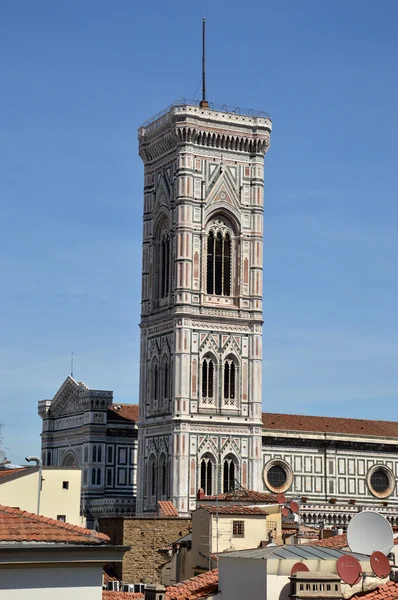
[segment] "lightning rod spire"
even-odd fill
[[[200,108],[208,108],[209,104],[206,98],[206,40],[206,20],[207,19],[203,18],[202,25],[202,99],[200,102]]]

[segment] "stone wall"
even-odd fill
[[[170,559],[162,550],[170,546],[172,542],[187,534],[191,528],[191,520],[186,518],[126,518],[109,518],[99,519],[100,531],[107,534],[113,543],[131,546],[131,550],[125,553],[122,566],[121,579],[127,583],[137,583],[142,582],[147,583],[160,582],[160,567]]]

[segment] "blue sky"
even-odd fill
[[[93,388],[112,389],[118,402],[137,402],[138,385],[142,191],[142,165],[137,153],[137,129],[142,122],[180,97],[193,98],[200,83],[200,20],[205,14],[208,24],[208,100],[268,111],[273,121],[272,147],[266,158],[264,272],[264,409],[270,411],[393,419],[398,395],[397,171],[398,85],[396,74],[398,4],[393,0],[377,3],[361,0],[252,1],[248,6],[235,0],[194,2],[73,0],[66,2],[20,0],[0,3],[0,230],[1,293],[0,298],[0,396],[4,443],[13,462],[40,450],[41,421],[37,415],[37,400],[52,397],[70,370],[70,352],[75,352],[75,377]]]

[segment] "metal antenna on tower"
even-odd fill
[[[206,50],[205,46],[206,38],[206,20],[207,19],[203,18],[202,25],[202,99],[199,106],[202,108],[208,108],[209,104],[206,98],[206,54],[205,50]]]
[[[74,359],[74,355],[72,351],[71,356],[71,377],[73,378],[74,375],[73,374]]]

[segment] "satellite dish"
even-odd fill
[[[281,511],[282,515],[285,517],[287,517],[289,515],[289,511],[288,508],[284,507],[283,507]]]
[[[343,555],[338,559],[337,564],[337,570],[338,574],[343,581],[348,584],[352,586],[356,584],[360,580],[361,576],[362,569],[360,563],[355,557],[347,555]]]
[[[371,567],[375,575],[380,578],[384,578],[389,576],[391,570],[390,563],[386,555],[379,551],[376,551],[371,554],[370,561]]]
[[[298,562],[294,564],[291,570],[291,575],[292,575],[297,572],[309,572],[309,569],[307,565],[301,562]]]
[[[0,464],[4,463],[6,458],[5,452],[2,450],[0,450]]]
[[[276,497],[278,503],[280,504],[284,504],[286,501],[286,496],[282,493],[278,493]]]
[[[298,513],[299,511],[299,506],[297,502],[293,501],[291,501],[290,504],[290,510],[294,513]]]
[[[361,553],[369,556],[376,551],[382,552],[385,556],[389,553],[394,544],[393,532],[389,522],[381,515],[373,511],[364,511],[355,515],[350,522],[347,531],[347,543],[352,552]]]

